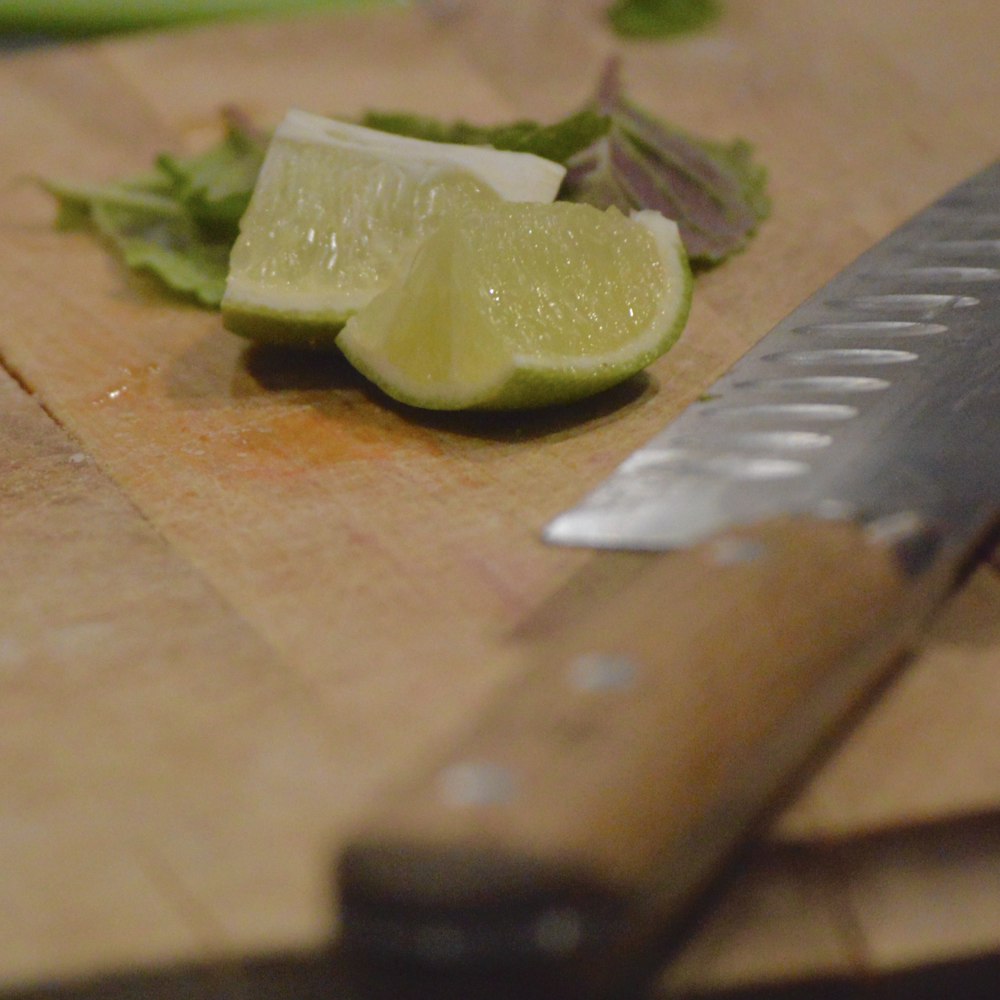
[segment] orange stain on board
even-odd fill
[[[216,475],[233,474],[274,479],[348,462],[383,461],[402,456],[437,455],[443,451],[440,436],[432,428],[410,421],[392,409],[379,405],[354,385],[338,381],[337,369],[301,372],[285,365],[267,386],[262,378],[249,378],[239,359],[200,350],[195,379],[184,366],[155,364],[122,367],[91,402],[115,422],[127,418],[132,427],[141,422],[145,441],[193,466]]]
[[[433,434],[425,428],[409,424],[392,413],[378,413],[371,404],[331,407],[329,412],[310,406],[275,407],[258,423],[243,423],[231,443],[242,453],[244,460],[258,464],[260,473],[271,470],[279,463],[295,468],[315,468],[353,461],[387,460],[400,455],[437,455],[442,449]]]
[[[429,432],[398,422],[353,419],[350,412],[325,413],[308,405],[280,402],[265,408],[256,408],[236,414],[223,412],[186,412],[175,427],[174,435],[181,443],[178,450],[190,463],[216,478],[232,476],[264,480],[285,480],[350,463],[386,461],[405,456],[436,454],[441,450]]]

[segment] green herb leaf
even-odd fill
[[[616,61],[607,66],[595,99],[596,109],[611,120],[609,132],[567,161],[567,176],[560,196],[605,208],[613,204],[624,211],[652,207],[677,222],[690,258],[701,266],[715,265],[743,247],[770,210],[765,171],[753,162],[750,145],[741,140],[726,144],[707,142],[660,121],[625,99],[621,88]]]
[[[161,215],[107,202],[96,202],[90,211],[95,228],[116,247],[127,267],[150,272],[175,292],[193,297],[204,306],[215,307],[221,302],[228,270],[228,258],[234,237],[228,234],[212,239],[185,214]]]
[[[608,11],[608,17],[613,28],[618,34],[628,37],[660,38],[700,30],[714,21],[721,13],[721,6],[718,0],[618,0]]]
[[[230,110],[224,112],[225,134],[221,142],[201,155],[185,158],[162,154],[152,172],[100,186],[47,182],[43,184],[59,202],[58,226],[65,227],[91,226],[114,247],[128,267],[153,273],[169,289],[215,308],[221,300],[227,274],[229,252],[238,232],[238,223],[249,200],[262,161],[266,140]]]
[[[462,121],[444,123],[432,118],[406,113],[369,111],[360,122],[367,127],[433,141],[475,145],[489,145],[502,150],[532,153],[547,159],[562,163],[607,133],[610,127],[610,119],[595,108],[586,108],[554,124],[544,125],[528,120],[497,126],[479,126]]]
[[[220,143],[199,156],[183,159],[164,154],[157,159],[157,166],[174,181],[173,195],[185,205],[193,220],[202,225],[236,227],[248,204],[263,158],[267,138],[239,120],[235,111],[229,110],[226,114],[226,135]]]
[[[744,246],[769,209],[764,170],[753,162],[751,148],[740,139],[730,144],[709,143],[659,121],[624,98],[614,61],[604,73],[595,100],[582,110],[549,126],[526,120],[499,126],[477,126],[464,121],[446,123],[427,117],[403,113],[370,112],[362,119],[366,126],[437,141],[492,145],[500,149],[528,152],[565,164],[568,172],[559,197],[624,210],[654,208],[677,221],[691,260],[704,265],[717,263]],[[58,226],[94,228],[115,248],[127,266],[152,273],[168,288],[210,307],[218,307],[225,286],[229,252],[238,234],[238,223],[250,199],[268,140],[233,109],[224,110],[225,135],[217,145],[197,156],[182,158],[163,153],[149,173],[99,186],[43,182],[59,203]]]
[[[496,148],[532,152],[564,164],[569,169],[559,197],[606,207],[614,205],[624,211],[651,207],[678,222],[690,259],[701,266],[715,265],[743,247],[770,210],[764,170],[753,162],[751,147],[741,139],[728,144],[705,141],[660,121],[624,98],[616,61],[609,62],[591,105],[553,125],[543,126],[527,120],[497,127],[483,127],[464,122],[443,123],[436,119],[404,113],[369,112],[362,121],[366,126],[434,141],[492,145]]]

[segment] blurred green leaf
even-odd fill
[[[628,37],[661,38],[700,30],[712,23],[721,14],[721,4],[716,0],[618,0],[608,9],[608,17],[613,28],[618,34]]]

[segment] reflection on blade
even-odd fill
[[[545,538],[555,543],[615,548],[660,549],[686,546],[727,527],[786,514],[877,518],[906,508],[939,525],[954,542],[966,542],[979,534],[1000,503],[1000,163],[995,164],[924,211],[866,254],[791,314],[672,424],[624,462],[603,485],[548,526]]]

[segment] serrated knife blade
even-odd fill
[[[786,318],[674,422],[626,460],[600,487],[546,528],[546,538],[555,543],[620,548],[668,548],[690,544],[725,528],[779,515],[862,516],[873,518],[908,509],[953,535],[975,534],[995,509],[1000,491],[1000,165],[994,165],[947,195],[882,241]]]
[[[397,956],[437,968],[501,970],[507,983],[543,982],[550,997],[557,982],[570,996],[605,996],[650,973],[662,950],[738,849],[894,672],[1000,511],[1000,162],[959,186],[868,252],[784,320],[696,403],[546,531],[550,541],[640,552],[601,552],[509,639],[513,680],[464,739],[396,788],[347,844],[338,865],[344,941],[364,955]]]

